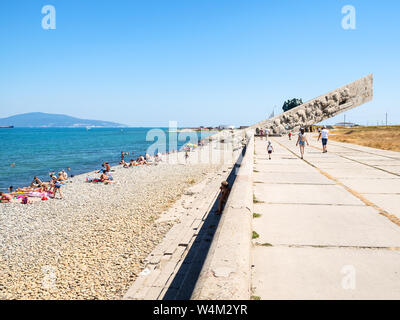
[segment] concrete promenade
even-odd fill
[[[299,148],[295,146],[296,136],[289,141],[287,137],[271,138],[275,150],[270,161],[266,151],[266,141],[256,137],[254,173],[254,212],[262,215],[253,219],[253,230],[260,236],[253,240],[252,294],[254,298],[269,299],[400,299],[400,153],[329,141],[327,154],[322,154],[321,145],[311,133],[307,135],[311,146],[306,148],[304,161],[299,158]]]

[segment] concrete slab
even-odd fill
[[[376,193],[393,193],[400,192],[400,179],[381,179],[359,178],[355,179],[351,178],[341,178],[340,181],[347,186],[359,193],[367,193],[371,194]]]
[[[327,168],[321,165],[320,168],[324,171],[328,173],[332,176],[336,178],[342,179],[353,178],[372,178],[393,179],[397,179],[397,177],[389,173],[375,169],[366,167],[361,165],[355,166],[351,169],[347,168],[338,168],[338,166],[334,166]]]
[[[364,196],[377,205],[389,213],[394,215],[400,218],[400,194],[363,194],[363,196]]]
[[[254,203],[254,211],[263,215],[253,219],[253,228],[260,236],[252,241],[261,244],[253,248],[254,270],[252,284],[255,289],[254,294],[264,299],[400,299],[400,227],[389,220],[372,207],[367,206],[343,187],[337,184],[322,185],[311,184],[323,181],[327,178],[305,161],[283,160],[284,157],[294,157],[291,151],[299,155],[299,150],[293,142],[283,138],[272,138],[279,147],[279,155],[273,165],[255,155],[259,172],[254,173],[254,179],[260,183],[253,184],[255,198],[265,203]],[[305,159],[388,212],[400,217],[400,190],[400,180],[396,175],[380,170],[373,166],[380,165],[382,169],[400,172],[400,153],[350,145],[336,145],[328,144],[328,154],[323,154],[318,150],[306,147]],[[354,289],[344,289],[342,283],[349,271],[355,271],[356,280]],[[320,147],[320,143],[316,143],[315,138],[310,136],[309,140],[312,145]],[[290,149],[290,151],[279,145],[279,143]],[[282,157],[282,165],[278,164]]]
[[[400,166],[389,166],[391,167],[385,166],[376,166],[376,167],[390,172],[395,174],[400,175]]]
[[[362,207],[346,206],[306,205],[254,204],[254,212],[259,213],[263,213],[261,217],[253,219],[253,229],[261,236],[254,241],[261,244],[266,243],[274,245],[284,244],[307,245],[342,246],[381,247],[400,247],[400,228],[385,217],[379,214],[376,210],[371,207],[366,206]]]
[[[400,252],[383,249],[377,249],[309,248],[265,247],[255,247],[254,252],[254,263],[253,286],[255,290],[254,295],[259,296],[264,300],[273,299],[400,299]]]
[[[308,204],[320,204],[343,205],[364,205],[360,200],[348,192],[343,188],[336,185],[303,185],[283,184],[279,185],[267,184],[258,184],[254,191],[256,199],[267,203]]]
[[[282,164],[277,165],[273,165],[267,166],[265,165],[255,164],[255,172],[292,172],[315,173],[317,169],[310,167],[312,166],[306,166],[303,164],[295,164],[284,166],[280,165]]]
[[[299,172],[255,172],[253,178],[254,176],[254,181],[262,181],[265,183],[281,183],[304,184],[334,184],[336,183],[316,171],[315,172],[311,172],[306,175],[303,174],[305,173]]]

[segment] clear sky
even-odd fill
[[[301,1],[233,0],[26,0],[0,0],[0,117],[35,111],[66,114],[83,118],[113,121],[135,126],[167,126],[169,120],[177,120],[179,126],[216,125],[220,124],[249,125],[266,118],[275,104],[279,113],[285,99],[297,97],[306,101],[369,74],[374,73],[374,101],[346,113],[346,120],[366,124],[381,123],[388,112],[389,123],[400,123],[399,83],[400,67],[400,1],[336,0]],[[342,29],[342,7],[349,4],[356,8],[356,30]],[[56,10],[56,30],[42,29],[43,5],[53,5]],[[333,123],[344,120],[342,115],[327,122]]]

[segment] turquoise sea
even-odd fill
[[[71,169],[66,173],[74,175],[99,169],[104,161],[108,161],[112,165],[119,164],[121,151],[130,153],[134,152],[134,156],[128,155],[125,159],[137,158],[140,154],[144,155],[150,146],[157,142],[161,153],[165,145],[165,150],[175,149],[174,144],[179,149],[190,140],[186,133],[169,133],[166,128],[59,128],[16,128],[12,129],[0,129],[0,191],[6,191],[10,185],[15,188],[29,185],[35,175],[48,182],[50,172]],[[199,138],[205,138],[214,132],[192,133]],[[157,137],[146,140],[146,136],[150,130]]]

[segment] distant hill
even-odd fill
[[[95,120],[82,119],[60,114],[52,114],[37,112],[32,113],[27,113],[13,116],[5,118],[0,118],[0,126],[28,127],[84,127],[88,126],[103,127],[121,127],[125,125],[117,123],[105,121]]]

